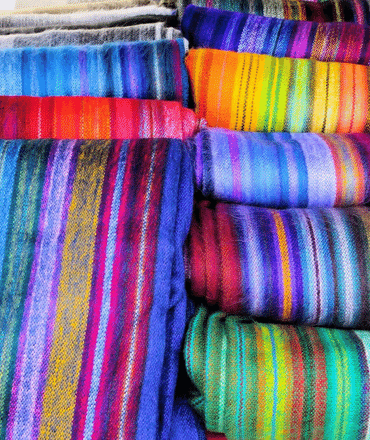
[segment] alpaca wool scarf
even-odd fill
[[[210,49],[190,49],[185,62],[190,76],[198,116],[206,119],[209,125],[243,131],[282,132],[351,133],[370,131],[370,68],[365,66],[345,63],[325,62],[303,59],[279,58],[266,55],[246,54]]]
[[[189,40],[190,46],[219,49],[232,51],[265,54],[279,57],[302,58],[310,58],[322,61],[334,61],[370,65],[370,27],[349,23],[321,23],[287,20],[219,10],[210,8],[202,8],[189,5],[186,9],[181,25],[184,36]]]
[[[368,439],[370,400],[369,396],[370,334],[365,331],[346,331],[335,329],[301,327],[254,323],[238,316],[226,316],[222,313],[208,314],[202,307],[193,319],[187,332],[184,353],[188,373],[196,388],[191,402],[204,418],[207,429],[225,433],[228,440],[265,440],[280,439],[284,440],[303,439],[347,440]]]
[[[124,97],[128,98],[173,100],[180,101],[186,106],[189,98],[189,89],[188,78],[184,62],[186,46],[185,39],[176,40],[161,40],[153,42],[112,43],[95,46],[3,49],[0,52],[0,95],[15,96],[71,96]]]
[[[185,139],[194,134],[198,127],[198,121],[193,111],[182,107],[180,103],[174,101],[146,100],[107,98],[79,97],[49,97],[45,98],[25,97],[8,97],[0,96],[0,139],[132,139],[161,137]]]
[[[193,4],[202,7],[211,7],[223,10],[234,11],[284,19],[323,22],[352,22],[364,25],[370,25],[370,9],[368,0],[325,0],[320,2],[299,0],[260,0],[256,1],[252,0],[178,0],[178,8],[181,15],[186,5]]]
[[[187,250],[187,276],[193,294],[206,299],[209,304],[217,305],[221,310],[232,313],[240,313],[269,320],[314,325],[360,328],[370,328],[370,207],[295,209],[277,210],[247,206],[218,203],[213,207],[204,202],[200,204],[194,214]]]
[[[166,39],[175,39],[181,37],[181,32],[171,27],[166,27],[164,23],[159,22],[130,26],[95,29],[63,30],[58,29],[45,31],[37,33],[25,34],[0,35],[0,48],[27,47],[31,46],[36,47],[40,47],[45,46],[50,47],[74,45],[83,45],[87,44],[98,45],[111,42],[126,41],[144,41]]]
[[[193,138],[186,142],[192,155],[195,168],[196,186],[204,197],[237,203],[279,208],[293,207],[327,207],[365,204],[370,201],[370,134],[325,134],[303,133],[253,133],[239,132],[223,129],[212,128],[202,130]]]
[[[185,289],[182,247],[190,222],[192,207],[191,163],[179,140],[98,141],[0,141],[0,204],[1,208],[0,249],[0,317],[2,329],[0,375],[0,437],[7,440],[64,439],[169,439],[178,360],[185,324],[187,301]]]

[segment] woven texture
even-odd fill
[[[1,200],[0,256],[1,278],[0,318],[2,330],[0,376],[0,437],[9,440],[32,439],[167,439],[169,434],[179,353],[185,325],[186,298],[182,246],[189,227],[192,207],[191,164],[179,140],[141,140],[137,141],[1,141],[0,168]]]
[[[222,129],[212,128],[203,130],[193,138],[187,141],[188,147],[192,154],[195,167],[196,185],[204,197],[238,203],[278,208],[293,207],[332,207],[364,204],[370,201],[370,134],[325,134],[303,133],[245,133]]]
[[[367,0],[326,0],[321,2],[296,0],[261,0],[257,1],[247,0],[177,0],[178,8],[181,14],[187,5],[192,4],[204,7],[211,7],[223,10],[227,10],[285,19],[322,22],[352,22],[364,25],[370,25],[369,4]]]
[[[4,49],[0,50],[0,94],[10,96],[75,96],[120,97],[146,99],[160,99],[181,101],[185,106],[188,102],[189,94],[188,78],[184,64],[185,42],[182,38],[177,40],[162,40],[154,42],[113,43],[98,46]]]
[[[193,135],[198,126],[198,121],[193,111],[182,107],[180,103],[167,101],[108,98],[78,97],[48,97],[44,98],[26,97],[8,97],[0,96],[0,139],[132,139],[160,137],[184,139]]]
[[[88,1],[84,0],[15,0],[15,9],[11,11],[7,11],[7,15],[20,14],[25,13],[23,14],[52,13],[65,13],[79,11],[86,11],[98,9],[117,9],[134,7],[139,6],[143,6],[157,3],[153,0],[92,0]]]
[[[158,22],[131,26],[117,27],[97,29],[63,30],[58,29],[45,31],[37,33],[25,34],[0,35],[0,48],[27,47],[31,46],[36,47],[40,47],[44,46],[51,47],[73,45],[83,45],[87,44],[98,45],[111,42],[126,41],[142,41],[166,39],[175,39],[181,37],[181,32],[171,27],[166,27],[164,23]]]
[[[352,440],[368,438],[369,420],[369,395],[370,339],[369,332],[250,323],[239,316],[225,316],[219,312],[208,316],[204,308],[194,317],[187,334],[184,352],[188,372],[197,390],[192,399],[193,404],[204,417],[208,429],[226,433],[227,440],[257,440],[280,439],[288,440],[299,439]]]
[[[370,68],[360,65],[341,63],[329,63],[304,59],[277,58],[266,55],[246,54],[210,49],[190,49],[186,61],[192,85],[198,115],[206,119],[209,125],[245,131],[279,132],[283,131],[294,132],[356,133],[370,130],[369,91]]]
[[[219,203],[213,208],[202,202],[195,212],[188,242],[187,257],[187,272],[192,294],[205,298],[210,305],[216,304],[223,311],[265,318],[270,320],[313,325],[327,325],[341,327],[370,328],[370,209],[366,207],[348,208],[294,209],[280,210]]]
[[[334,61],[370,65],[370,28],[352,23],[321,23],[287,20],[219,10],[210,8],[202,8],[190,5],[186,9],[181,25],[184,36],[189,40],[191,46],[271,55],[279,57],[304,58],[310,58],[322,61]]]

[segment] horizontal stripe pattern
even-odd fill
[[[2,226],[0,233],[0,259],[1,279],[0,313],[1,325],[0,436],[8,440],[59,439],[101,439],[136,438],[165,438],[172,421],[164,416],[164,408],[172,412],[178,354],[186,319],[176,321],[170,318],[186,308],[182,247],[190,222],[192,203],[191,164],[179,140],[53,141],[0,141],[0,182],[8,188],[1,196]],[[174,362],[170,370],[166,365],[168,356]],[[162,383],[170,384],[164,390]]]
[[[189,71],[198,116],[206,119],[209,125],[243,131],[277,132],[352,133],[366,132],[370,130],[369,89],[370,68],[366,66],[304,59],[279,58],[266,55],[230,52],[213,49],[190,49],[185,62]]]
[[[218,203],[213,207],[207,202],[203,202],[198,207],[194,215],[186,253],[187,259],[188,277],[192,294],[205,299],[209,303],[228,313],[240,313],[277,322],[370,329],[370,211],[368,207],[275,210],[264,208]]]
[[[237,203],[277,208],[316,207],[326,207],[360,205],[370,201],[370,134],[325,134],[303,133],[253,133],[237,132],[224,129],[211,128],[202,130],[194,137],[186,142],[192,154],[196,178],[196,186],[203,197]]]
[[[144,42],[108,43],[103,45],[29,48],[0,49],[0,95],[13,96],[74,96],[119,97],[142,99],[158,99],[182,102],[186,107],[189,97],[188,77],[184,63],[186,46],[185,40],[160,40],[152,42]]]
[[[177,101],[146,100],[111,98],[79,97],[16,97],[0,96],[0,139],[128,139],[151,138],[177,138],[184,139],[194,134],[198,127],[198,119],[192,110],[185,108]]]
[[[178,6],[182,11],[186,5],[193,4],[202,7],[211,7],[219,9],[253,14],[270,17],[282,18],[293,20],[297,20],[323,22],[352,22],[364,25],[370,25],[370,10],[368,0],[326,0],[318,2],[314,1],[290,0],[196,0],[178,0]]]
[[[370,402],[368,393],[370,360],[369,355],[370,340],[367,332],[320,328],[287,326],[270,324],[254,323],[239,316],[226,316],[222,313],[207,314],[206,309],[202,307],[192,320],[187,333],[184,350],[187,371],[195,387],[191,402],[204,418],[207,429],[226,434],[227,440],[306,439],[347,440],[368,439],[369,411]]]
[[[181,25],[182,31],[192,47],[210,48],[231,51],[264,54],[280,57],[301,58],[310,58],[322,61],[331,61],[370,65],[370,27],[349,23],[323,23],[287,20],[242,13],[218,10],[211,8],[202,8],[190,5],[186,8]]]

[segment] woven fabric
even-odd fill
[[[156,99],[181,101],[186,107],[189,97],[189,87],[188,78],[184,62],[186,43],[183,39],[176,40],[161,40],[153,42],[109,43],[97,46],[5,49],[0,50],[0,95],[15,96],[70,96],[119,97],[146,99]]]
[[[364,25],[370,25],[369,5],[368,0],[325,0],[321,2],[296,0],[261,0],[257,1],[247,0],[177,0],[177,5],[181,15],[187,5],[192,4],[202,7],[212,7],[217,9],[234,11],[284,19],[309,21],[324,22],[352,22]]]
[[[22,34],[0,35],[0,48],[31,47],[41,47],[45,46],[50,47],[74,45],[83,45],[87,44],[98,45],[111,42],[126,41],[143,41],[180,38],[182,34],[179,30],[167,26],[162,22],[130,26],[94,29],[64,30],[59,29],[42,31],[38,33]]]
[[[251,133],[239,132],[223,129],[212,128],[202,130],[193,138],[186,142],[192,154],[195,168],[196,186],[204,197],[213,199],[259,206],[280,208],[293,207],[332,207],[364,204],[370,201],[370,134],[325,134],[303,133]]]
[[[192,208],[192,173],[190,161],[179,140],[99,141],[45,141],[1,141],[0,167],[1,205],[0,251],[1,283],[0,314],[2,330],[0,376],[0,436],[8,440],[61,439],[168,439],[170,429],[178,360],[185,324],[187,301],[184,282],[183,243],[189,227]]]
[[[287,20],[219,10],[211,8],[202,8],[190,5],[186,9],[181,25],[184,36],[189,40],[191,46],[271,55],[279,57],[302,58],[310,58],[322,61],[334,61],[370,65],[370,27],[363,26],[352,23],[321,23]]]
[[[37,0],[16,0],[14,10],[6,12],[6,15],[21,14],[29,14],[50,13],[48,14],[66,13],[80,11],[86,11],[100,9],[117,9],[149,5],[157,3],[157,2],[150,0],[95,0],[91,1],[81,0]]]
[[[232,313],[239,313],[281,322],[359,328],[370,328],[370,267],[368,263],[370,254],[370,211],[369,207],[298,209],[277,210],[247,206],[218,203],[213,207],[204,202],[198,207],[193,219],[187,250],[187,272],[192,294],[205,298],[210,305],[217,305],[221,310]]]
[[[274,439],[291,440],[296,439],[355,440],[368,438],[370,401],[369,396],[370,340],[369,332],[320,328],[300,327],[253,323],[237,316],[226,316],[222,313],[208,314],[203,307],[193,319],[187,332],[184,354],[188,373],[196,388],[192,401],[193,405],[203,416],[208,429],[225,433],[228,440],[261,440]]]
[[[197,114],[208,122],[209,126],[214,126],[244,131],[278,132],[353,133],[370,131],[369,90],[370,67],[345,63],[323,62],[304,59],[278,58],[267,55],[245,54],[213,49],[190,49],[186,61],[193,90]]]
[[[198,121],[193,111],[182,107],[179,102],[171,101],[81,97],[48,97],[44,98],[26,97],[8,97],[0,96],[0,139],[115,139],[164,138],[175,138],[184,139],[194,134],[198,127]]]

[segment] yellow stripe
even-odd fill
[[[251,109],[251,120],[250,127],[245,129],[251,131],[257,131],[257,125],[259,113],[260,104],[263,87],[263,80],[262,82],[260,72],[264,72],[266,60],[269,57],[263,56],[258,56],[254,58],[253,68],[252,71],[250,87],[248,88],[254,87],[254,102]]]
[[[291,317],[292,302],[291,279],[289,260],[289,255],[287,241],[284,226],[281,218],[278,212],[274,211],[273,214],[277,231],[282,266],[283,284],[284,291],[283,294],[284,301],[283,308],[283,313],[282,320],[287,320]]]
[[[43,401],[43,409],[39,439],[52,439],[65,440],[70,439],[75,405],[76,393],[80,371],[88,311],[94,254],[95,239],[104,174],[108,152],[107,144],[102,142],[99,148],[92,148],[89,142],[82,146],[78,160],[71,203],[69,210],[62,261],[53,339],[49,363],[49,367]]]
[[[315,62],[314,65],[314,71],[313,75],[314,79],[314,91],[313,102],[312,123],[310,131],[318,133],[323,131],[323,128],[326,114],[325,103],[325,99],[327,92],[326,88],[327,84],[327,75],[328,63]]]
[[[340,77],[341,79],[340,70],[340,63],[329,63],[329,73],[328,96],[328,101],[326,122],[325,131],[327,133],[336,133],[337,129],[339,117],[340,99]]]

